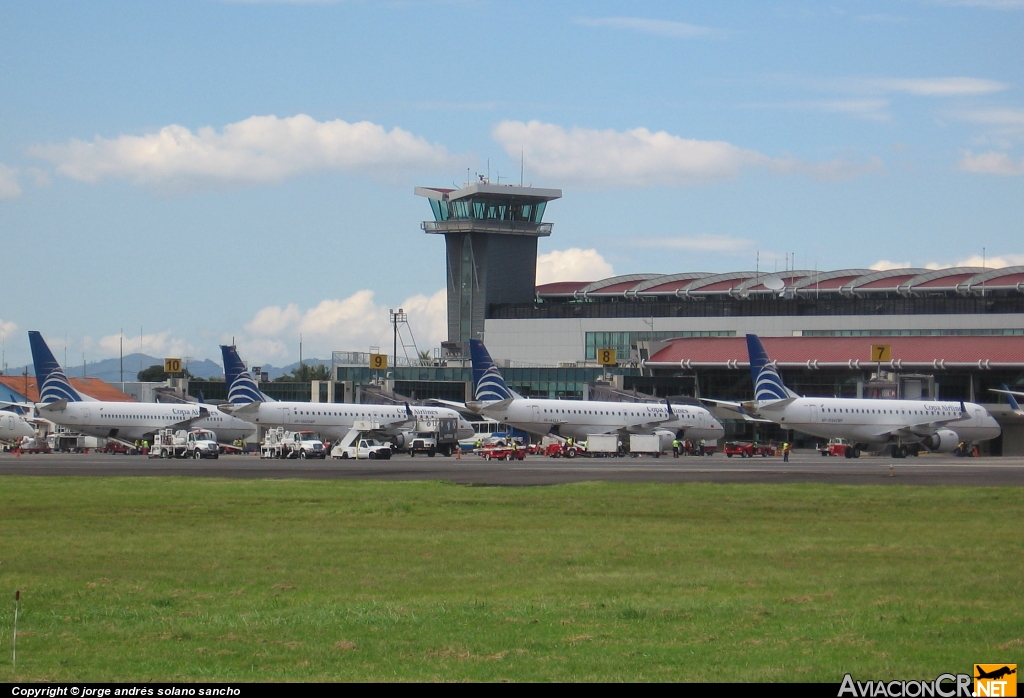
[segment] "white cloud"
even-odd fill
[[[962,159],[958,162],[957,166],[960,170],[974,173],[993,174],[1008,176],[1014,176],[1024,174],[1024,159],[1018,161],[1013,159],[1006,153],[991,151],[975,155],[969,150],[964,150]]]
[[[1024,265],[1024,254],[1015,254],[1011,253],[994,256],[985,256],[977,254],[952,263],[929,262],[922,267],[931,270],[938,270],[956,267],[980,267],[993,269]],[[894,262],[887,260],[880,260],[868,268],[881,271],[893,269],[900,269],[909,268],[913,266],[910,262]]]
[[[19,333],[19,329],[16,323],[0,319],[0,339],[5,341],[15,335]]]
[[[896,262],[884,259],[876,262],[869,267],[870,269],[878,271],[885,271],[895,269],[911,268],[911,264],[908,262]]]
[[[686,236],[670,238],[662,238],[636,241],[632,244],[640,247],[659,248],[703,252],[732,253],[744,252],[753,246],[753,241],[746,239],[719,235],[701,234],[696,236]]]
[[[18,170],[2,164],[0,164],[0,199],[14,199],[20,197],[23,191],[18,178]]]
[[[919,96],[928,96],[937,97],[987,94],[1008,89],[1009,85],[998,81],[986,79],[966,77],[938,77],[936,78],[881,78],[858,81],[870,91],[891,92],[899,92]]]
[[[258,336],[271,336],[279,334],[286,328],[298,322],[302,316],[296,304],[291,304],[283,308],[276,306],[269,306],[258,311],[251,322],[244,326],[248,331]]]
[[[1011,254],[992,256],[974,255],[951,264],[943,264],[931,263],[925,266],[930,269],[942,269],[952,267],[982,267],[990,269],[996,269],[1014,266],[1019,266],[1024,265],[1024,254]]]
[[[1024,9],[1024,0],[935,0],[937,4],[950,6],[971,7],[976,7],[1000,10],[1005,10]]]
[[[540,285],[562,281],[594,281],[610,277],[615,275],[613,268],[595,249],[570,248],[565,250],[557,250],[537,256],[536,284]]]
[[[719,33],[712,28],[675,21],[628,17],[618,17],[596,18],[579,17],[574,20],[577,24],[593,27],[607,27],[615,29],[626,30],[673,38],[694,38],[712,36]]]
[[[414,170],[432,170],[462,163],[462,159],[449,154],[445,148],[397,127],[390,130],[370,122],[349,123],[341,120],[319,122],[304,114],[290,117],[256,116],[225,126],[220,133],[210,127],[203,127],[194,132],[180,125],[165,126],[157,132],[139,136],[124,135],[111,139],[98,136],[91,142],[74,139],[66,144],[52,144],[33,147],[30,152],[54,163],[59,173],[80,181],[92,183],[111,178],[122,178],[137,184],[162,185],[181,188],[192,188],[202,184],[238,185],[271,183],[309,172],[333,170],[383,176]]]
[[[124,354],[139,352],[160,357],[175,357],[179,358],[196,353],[195,349],[186,341],[172,336],[169,330],[156,333],[130,336],[123,335],[123,348]],[[109,355],[118,356],[121,348],[122,335],[118,334],[103,336],[98,342],[98,346],[107,351]],[[92,346],[92,342],[87,342],[88,346]]]
[[[375,303],[373,290],[361,290],[344,299],[325,299],[314,307],[302,310],[295,304],[260,309],[245,327],[250,336],[237,339],[237,343],[246,359],[253,364],[294,357],[297,353],[298,335],[302,335],[305,355],[329,358],[331,351],[365,351],[371,346],[379,346],[391,354],[392,328],[389,319],[389,309],[401,307],[409,315],[409,322],[420,350],[428,350],[447,338],[447,292],[443,289],[430,296],[420,294],[408,298],[401,304],[386,306]]]
[[[821,180],[841,179],[885,169],[876,157],[867,163],[850,163],[839,161],[812,163],[793,158],[775,158],[722,141],[707,141],[681,138],[662,131],[653,133],[644,127],[623,131],[563,127],[539,122],[501,121],[493,130],[493,135],[510,156],[519,157],[522,151],[531,170],[554,180],[599,187],[683,186],[708,183],[737,177],[745,170],[758,167],[779,174],[805,174]]]

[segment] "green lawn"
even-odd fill
[[[846,671],[858,678],[932,678],[944,671],[969,671],[973,662],[1018,662],[1024,645],[1024,584],[1020,570],[1024,508],[1021,488],[859,487],[814,485],[586,484],[528,488],[477,488],[430,482],[273,481],[158,478],[2,478],[0,486],[0,680],[807,680],[838,681]],[[17,672],[10,667],[13,590],[22,590]]]

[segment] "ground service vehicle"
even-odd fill
[[[215,435],[212,431],[199,429],[193,430],[183,430],[161,429],[155,435],[154,440],[149,452],[149,458],[190,458],[197,459],[208,458],[217,459],[219,455],[219,446]]]
[[[774,445],[754,442],[726,442],[724,449],[726,456],[730,458],[736,455],[743,457],[752,457],[757,456],[766,457],[776,455],[776,449]]]
[[[434,457],[436,453],[441,453],[446,456],[452,455],[459,446],[458,439],[458,420],[450,418],[438,418],[436,419],[423,419],[417,420],[415,432],[409,447],[409,452],[412,457],[417,453],[425,453],[430,457]]]
[[[260,450],[261,458],[298,458],[302,459],[326,457],[326,450],[323,444],[312,431],[287,431],[280,427],[268,429]]]
[[[617,434],[592,434],[587,436],[586,449],[587,455],[598,457],[613,457],[619,455],[619,438]]]
[[[356,441],[349,445],[335,447],[332,451],[332,458],[349,459],[386,460],[391,458],[392,453],[390,445],[382,443],[373,439],[364,438],[360,438]]]
[[[660,437],[656,434],[647,435],[635,434],[631,434],[629,448],[631,454],[635,457],[642,455],[652,455],[659,458],[661,454],[661,442]]]
[[[568,458],[574,458],[581,453],[581,449],[574,445],[569,445],[565,442],[552,442],[543,447],[542,453],[548,457],[557,458],[563,457]]]
[[[483,447],[479,452],[482,457],[486,460],[501,460],[505,461],[514,460],[524,460],[525,454],[525,449],[518,446],[514,448],[510,445],[500,445],[494,444]]]
[[[855,457],[857,456],[848,455],[848,451],[852,451],[849,442],[843,438],[831,438],[826,445],[819,446],[819,453],[824,457]]]

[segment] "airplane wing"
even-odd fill
[[[38,406],[38,412],[62,412],[66,410],[68,403],[68,399],[63,399]]]
[[[733,401],[716,400],[702,397],[701,401],[724,409],[739,415],[745,421],[761,423],[774,423],[770,420],[753,416],[747,408],[753,406],[752,404]]]
[[[227,409],[229,405],[222,405],[220,409],[224,410],[237,417],[246,421],[252,421],[258,413],[260,407],[263,403],[260,401],[254,401],[244,405]]]
[[[199,407],[199,415],[176,423],[164,428],[169,428],[177,430],[180,429],[187,429],[195,422],[208,417],[210,413],[205,407]]]
[[[506,410],[509,405],[511,405],[515,398],[509,398],[498,401],[492,402],[471,402],[466,404],[466,407],[474,412],[478,415],[484,413],[493,411],[502,412]]]

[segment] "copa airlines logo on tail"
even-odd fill
[[[228,384],[228,402],[234,405],[243,405],[259,401],[266,401],[266,397],[262,394],[252,373],[248,371],[239,356],[234,345],[221,345],[222,354],[225,370],[225,378]]]
[[[41,335],[38,331],[29,331],[30,347],[36,372],[40,403],[48,403],[63,400],[74,402],[82,401],[81,397],[72,386]]]
[[[478,340],[471,340],[471,357],[476,388],[475,395],[477,400],[482,402],[497,401],[511,399],[513,396],[482,342]]]
[[[748,352],[755,391],[755,401],[779,400],[793,397],[792,393],[786,388],[779,374],[770,360],[757,335],[747,335]]]
[[[80,398],[70,383],[61,369],[57,368],[49,373],[40,387],[40,402],[45,403],[49,403],[64,399],[70,402],[75,402],[80,401]]]
[[[244,371],[237,376],[230,386],[228,393],[228,401],[232,404],[248,404],[257,401],[262,401],[263,397],[258,385],[249,371]]]

